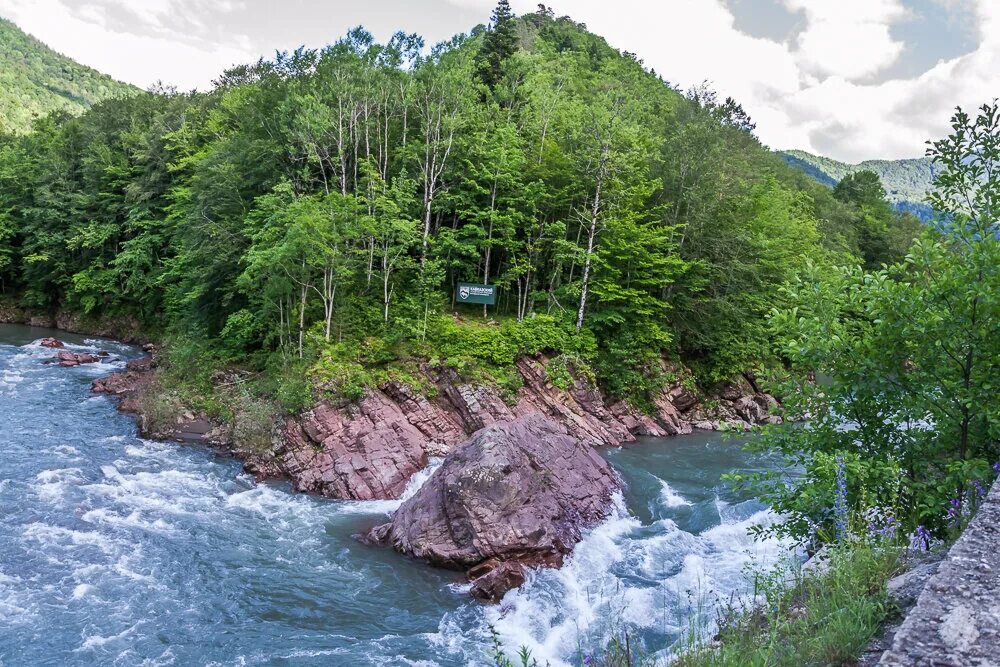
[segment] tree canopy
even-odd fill
[[[888,513],[905,534],[948,536],[959,531],[1000,469],[1000,403],[995,383],[1000,371],[1000,228],[996,219],[1000,194],[1000,110],[996,103],[982,107],[975,119],[959,109],[952,121],[952,134],[930,146],[927,154],[939,170],[928,202],[941,214],[942,225],[927,228],[902,260],[870,272],[852,266],[834,270],[812,264],[787,290],[790,307],[775,310],[770,324],[792,374],[784,393],[791,414],[811,415],[808,428],[778,428],[753,446],[784,452],[803,473],[790,482],[782,475],[749,476],[789,520],[777,529],[800,537],[833,535],[838,517],[834,500],[839,476],[846,511]],[[877,179],[862,173],[838,186],[838,195],[878,203]],[[810,370],[822,379],[814,383],[802,381]]]
[[[207,93],[149,92],[99,103],[80,117],[55,114],[37,120],[30,135],[0,137],[0,283],[7,298],[29,308],[135,317],[169,335],[195,337],[232,359],[262,361],[275,354],[317,361],[377,337],[385,359],[423,358],[461,366],[497,357],[477,347],[460,359],[435,347],[455,325],[490,328],[483,316],[514,322],[519,331],[544,331],[545,347],[526,343],[520,348],[574,354],[614,393],[638,400],[661,381],[663,356],[681,357],[709,384],[772,358],[765,315],[786,298],[780,286],[808,261],[864,256],[865,211],[791,169],[757,142],[751,121],[733,99],[721,103],[705,88],[684,94],[576,23],[546,10],[516,18],[502,1],[489,27],[424,50],[420,37],[399,33],[382,45],[361,27],[321,50],[302,49],[228,70]],[[459,281],[496,284],[499,303],[489,311],[456,305],[453,294]]]

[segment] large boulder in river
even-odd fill
[[[469,440],[450,454],[422,488],[393,514],[391,521],[370,531],[367,541],[390,545],[403,554],[426,560],[433,565],[466,570],[473,582],[472,594],[483,599],[498,600],[506,591],[524,582],[524,567],[559,566],[586,530],[609,515],[612,495],[622,485],[619,477],[594,448],[569,435],[565,426],[536,413],[479,430]]]

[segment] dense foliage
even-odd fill
[[[73,61],[53,51],[40,42],[19,30],[14,24],[0,18],[0,132],[22,132],[28,130],[33,120],[56,110],[78,114],[100,100],[136,91],[133,87],[116,81],[110,77]]]
[[[976,119],[959,110],[953,119],[951,135],[932,144],[927,153],[939,170],[929,202],[942,216],[940,224],[927,230],[914,244],[905,260],[871,273],[853,267],[833,271],[814,265],[785,292],[793,307],[776,311],[772,321],[773,331],[796,378],[815,370],[818,383],[797,383],[785,389],[787,409],[812,416],[807,428],[779,428],[753,446],[784,451],[801,475],[767,475],[753,479],[775,507],[790,518],[780,529],[798,536],[831,539],[842,531],[838,523],[847,512],[889,512],[903,529],[926,542],[931,536],[944,537],[959,531],[1000,469],[1000,397],[996,383],[1000,373],[1000,160],[1000,109],[994,104],[983,107]]]
[[[467,368],[503,369],[519,353],[543,351],[570,354],[577,368],[590,368],[611,393],[639,399],[658,384],[661,355],[680,355],[707,383],[725,378],[771,358],[766,313],[785,299],[779,288],[806,262],[866,255],[873,231],[863,206],[838,199],[761,147],[741,106],[702,89],[683,96],[638,62],[566,18],[555,18],[548,9],[516,19],[502,2],[491,25],[425,51],[419,37],[400,33],[381,45],[361,28],[321,51],[303,50],[227,71],[208,94],[147,93],[101,103],[78,119],[56,114],[37,121],[30,136],[0,138],[0,279],[4,293],[24,307],[136,318],[149,327],[197,341],[223,361],[252,358],[263,369],[274,353],[311,364],[333,383],[352,389],[379,375],[370,371],[418,358]],[[498,306],[488,311],[454,304],[454,288],[460,280],[499,286]],[[512,323],[492,328],[485,315]]]

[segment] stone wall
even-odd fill
[[[884,653],[879,664],[891,667],[912,667],[937,665],[1000,667],[1000,482],[996,482],[973,519],[921,593],[916,605],[910,612],[894,637],[891,649]]]

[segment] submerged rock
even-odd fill
[[[450,454],[420,490],[394,513],[390,522],[372,529],[365,540],[391,546],[401,553],[443,567],[466,570],[473,583],[472,593],[482,599],[496,601],[506,592],[524,581],[524,567],[556,567],[582,537],[582,533],[608,516],[613,493],[621,487],[620,477],[591,446],[570,435],[566,427],[537,413],[484,428]]]
[[[62,348],[65,344],[61,341],[55,338],[51,337],[40,339],[39,343],[42,347],[51,348]]]

